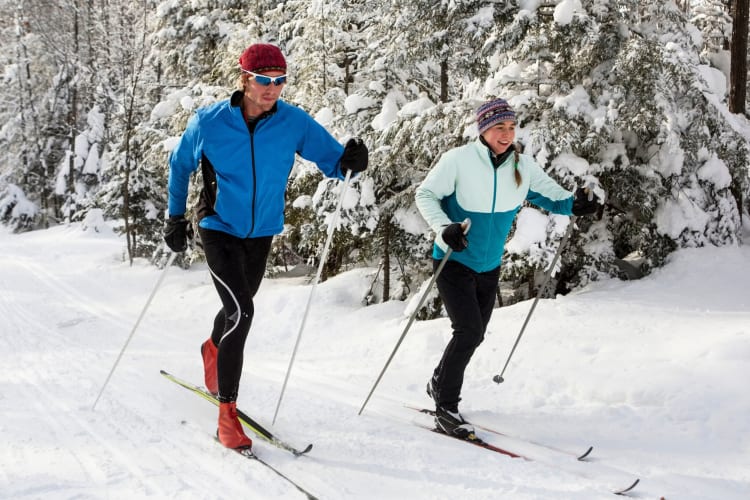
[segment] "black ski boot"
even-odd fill
[[[466,422],[458,411],[457,406],[450,408],[437,405],[435,415],[435,422],[437,429],[446,434],[462,439],[466,439],[474,434],[474,428],[470,423]]]

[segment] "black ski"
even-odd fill
[[[319,500],[315,496],[301,486],[296,482],[284,474],[279,470],[259,457],[249,448],[239,448],[231,450],[244,457],[258,462],[266,467],[285,480],[306,496],[308,500]]]
[[[285,442],[279,439],[270,431],[262,426],[248,415],[237,408],[238,417],[241,423],[255,434],[278,448],[288,451],[297,456],[303,455],[311,450],[313,445],[309,443],[304,449],[300,450]],[[160,373],[169,380],[202,397],[217,406],[220,404],[219,400],[213,395],[203,388],[181,379],[169,373],[164,370],[160,370]]]

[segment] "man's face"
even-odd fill
[[[270,110],[278,99],[285,85],[285,82],[277,85],[276,82],[270,82],[267,86],[258,81],[258,76],[278,77],[286,74],[282,71],[278,70],[269,70],[253,74],[245,72],[243,76],[244,86],[244,93],[246,105],[246,112],[251,116],[258,116],[263,113]]]
[[[483,133],[482,135],[487,143],[495,154],[499,154],[505,152],[513,143],[515,136],[515,129],[516,125],[514,121],[505,121],[494,125]]]

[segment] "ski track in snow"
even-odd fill
[[[447,319],[415,323],[361,417],[356,414],[405,325],[404,304],[395,302],[362,308],[358,299],[369,287],[369,270],[354,270],[319,285],[274,432],[297,447],[315,443],[311,453],[299,458],[255,438],[256,453],[321,499],[497,499],[611,498],[606,491],[642,478],[632,497],[678,499],[750,499],[748,399],[741,387],[750,374],[750,297],[745,286],[728,287],[726,277],[748,283],[747,249],[725,249],[697,258],[692,250],[677,256],[673,265],[706,273],[703,279],[661,271],[662,281],[604,282],[554,301],[542,300],[500,387],[489,381],[507,355],[530,302],[495,311],[486,339],[468,369],[462,410],[471,418],[511,437],[478,431],[490,444],[511,445],[536,460],[511,459],[420,429],[415,423],[430,425],[430,418],[404,407],[429,405],[423,386],[450,333]],[[0,234],[0,349],[3,369],[0,379],[0,432],[0,497],[17,499],[182,498],[303,498],[302,494],[262,465],[238,456],[215,443],[216,408],[159,376],[160,367],[199,384],[202,370],[197,348],[207,335],[219,301],[204,269],[171,269],[97,406],[91,406],[161,271],[140,260],[132,268],[121,261],[122,241],[114,235],[84,233],[75,225],[20,235]],[[264,281],[256,301],[256,318],[247,343],[239,407],[269,427],[310,289],[302,278]],[[515,440],[515,436],[543,442],[547,446],[577,452],[595,446],[590,463],[577,462],[573,456]],[[723,261],[735,262],[728,276],[716,272]]]

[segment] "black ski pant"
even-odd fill
[[[494,307],[499,277],[499,267],[483,273],[478,273],[458,262],[449,260],[436,280],[439,293],[451,321],[452,337],[445,349],[442,357],[433,374],[433,387],[437,393],[436,398],[440,406],[450,409],[457,407],[463,383],[465,370],[475,350],[483,340]],[[434,260],[435,271],[441,261]]]
[[[215,317],[211,338],[214,344],[218,346],[217,365],[219,396],[220,401],[227,402],[236,401],[243,364],[244,345],[251,325],[254,313],[253,298],[257,292],[265,272],[266,262],[273,236],[241,239],[224,232],[200,228],[200,235],[209,270],[223,306]]]

